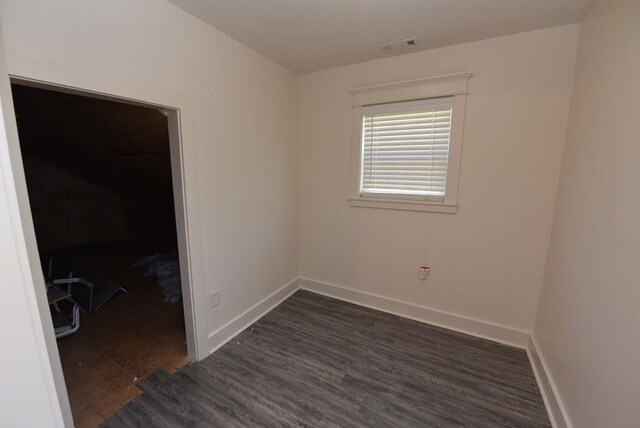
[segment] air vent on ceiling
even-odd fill
[[[383,44],[379,46],[380,49],[389,51],[392,50],[405,48],[412,47],[417,45],[417,38],[408,38],[410,39],[405,39],[389,43]]]

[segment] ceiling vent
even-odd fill
[[[408,38],[410,39],[405,39],[393,42],[380,45],[379,48],[383,50],[389,51],[393,50],[406,48],[411,47],[417,45],[417,38]]]

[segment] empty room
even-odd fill
[[[0,0],[0,267],[2,273],[0,387],[0,427],[480,427],[640,427],[640,294],[634,261],[640,247],[640,24],[640,0],[110,0]]]

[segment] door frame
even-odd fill
[[[185,170],[185,158],[181,124],[181,108],[110,94],[9,74],[10,83],[42,89],[156,109],[166,116],[168,124],[175,215],[182,289],[188,361],[196,361],[202,358],[202,331],[198,335],[197,308],[194,289],[194,264],[192,260],[193,245],[190,241],[189,228],[199,228],[190,222],[187,209],[187,194]],[[69,401],[50,315],[48,305],[42,304],[47,302],[44,287],[35,286],[44,281],[40,265],[31,211],[29,204],[26,182],[24,180],[24,167],[21,156],[18,152],[11,160],[12,168],[15,175],[22,177],[15,184],[18,195],[23,195],[18,202],[20,217],[29,220],[23,222],[23,232],[28,245],[27,258],[33,278],[33,284],[45,337],[47,351],[65,425],[73,425]]]

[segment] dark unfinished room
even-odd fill
[[[55,296],[51,309],[66,384],[76,426],[94,426],[141,393],[135,384],[159,368],[172,372],[186,363],[185,327],[181,293],[172,180],[171,158],[167,116],[157,109],[15,84],[12,89],[30,204],[40,256],[49,294]]]

